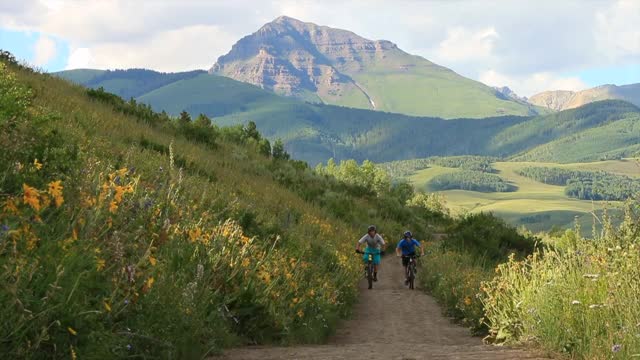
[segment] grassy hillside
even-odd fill
[[[358,72],[348,74],[356,80],[376,104],[378,110],[417,116],[423,116],[427,115],[445,118],[478,118],[505,115],[520,115],[525,116],[537,114],[537,110],[534,106],[518,102],[501,96],[493,89],[479,82],[465,78],[446,68],[429,62],[419,57],[400,52],[397,56],[388,58],[375,65]],[[360,107],[357,103],[345,101],[336,104],[345,106]]]
[[[144,69],[110,70],[103,71],[99,70],[82,70],[75,70],[63,71],[55,74],[61,77],[69,80],[73,82],[94,88],[102,87],[107,91],[118,95],[126,99],[132,98],[136,98],[156,89],[180,80],[191,78],[206,72],[202,71],[194,71],[174,73],[163,73]]]
[[[378,162],[434,156],[467,155],[514,156],[519,160],[534,160],[560,162],[573,162],[632,156],[640,150],[636,125],[640,110],[631,104],[620,101],[606,101],[589,104],[583,107],[552,114],[533,117],[520,117],[510,116],[480,119],[459,119],[445,120],[437,118],[413,117],[405,115],[302,102],[293,98],[281,97],[252,85],[219,76],[195,72],[172,74],[157,73],[144,70],[103,72],[84,83],[94,88],[100,86],[121,96],[147,92],[135,98],[140,102],[150,104],[155,111],[165,111],[175,116],[185,109],[195,118],[200,112],[212,117],[217,124],[226,125],[245,124],[249,121],[254,121],[262,133],[272,140],[279,138],[284,140],[286,148],[298,158],[314,164],[325,161],[329,158],[362,160],[369,159]],[[61,73],[67,78],[80,77],[86,70]]]
[[[638,108],[631,104],[622,101],[612,100],[592,103],[579,108],[548,115],[535,117],[528,121],[516,125],[495,134],[488,147],[489,153],[504,155],[514,154],[555,140],[573,136],[574,137],[580,136],[581,132],[594,128],[600,130],[605,126],[620,120],[636,118],[640,112]],[[598,153],[590,150],[582,155]]]
[[[349,184],[313,172],[302,163],[288,159],[275,143],[272,151],[265,151],[263,138],[252,127],[220,129],[202,121],[186,122],[151,113],[145,106],[128,103],[101,91],[92,91],[20,66],[4,52],[0,64],[0,162],[5,165],[0,172],[0,286],[8,291],[0,292],[0,358],[122,358],[127,357],[202,358],[225,346],[250,342],[318,342],[330,333],[337,320],[347,315],[356,295],[355,285],[361,274],[360,259],[353,254],[353,244],[369,223],[376,223],[383,233],[392,237],[410,227],[420,236],[428,236],[425,212],[408,208],[389,185],[376,192],[364,186]]]

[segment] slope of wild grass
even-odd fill
[[[134,103],[121,103],[102,92],[94,92],[16,65],[8,54],[2,53],[0,75],[0,195],[0,358],[197,358],[234,344],[320,342],[331,332],[338,318],[346,316],[355,298],[361,260],[353,254],[353,244],[369,223],[376,223],[385,234],[396,234],[407,228],[426,234],[426,222],[390,192],[376,194],[361,186],[350,185],[314,173],[304,163],[288,160],[276,143],[271,151],[251,127],[219,129],[197,120],[194,125],[154,114]]]
[[[470,215],[450,228],[449,238],[429,243],[426,258],[421,259],[422,267],[421,278],[425,286],[445,307],[447,313],[471,328],[474,333],[489,335],[484,339],[494,343],[530,345],[577,359],[632,359],[640,357],[640,304],[637,299],[640,288],[640,248],[640,232],[637,204],[628,204],[625,211],[625,220],[617,227],[611,224],[606,211],[600,220],[604,223],[603,230],[590,239],[579,236],[580,228],[544,235],[542,241],[519,235],[515,231],[483,214]]]
[[[587,240],[570,231],[560,237],[551,239],[547,249],[538,251],[521,261],[512,259],[496,268],[496,278],[482,284],[486,320],[494,340],[501,342],[534,342],[550,350],[569,354],[573,357],[583,359],[630,359],[640,357],[640,304],[637,299],[640,288],[640,248],[640,232],[635,205],[628,205],[625,220],[616,230],[604,217],[605,228],[596,238]]]

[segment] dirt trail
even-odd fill
[[[454,324],[448,319],[442,316],[442,310],[432,298],[419,290],[409,291],[403,284],[403,272],[398,259],[390,256],[385,259],[379,276],[381,280],[374,284],[374,290],[367,290],[365,280],[360,283],[361,294],[359,303],[355,307],[352,319],[344,322],[335,335],[324,345],[299,346],[295,347],[253,347],[228,350],[222,358],[232,360],[319,359],[337,360],[342,359],[354,360],[363,359],[396,359],[400,360],[427,359],[467,359],[472,360],[507,359],[544,359],[533,354],[520,350],[482,345],[481,339],[470,336],[468,330]]]

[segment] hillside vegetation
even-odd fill
[[[558,185],[549,184],[521,175],[523,169],[532,167],[555,168],[562,172],[580,172],[593,173],[606,172],[611,175],[635,180],[639,174],[637,161],[633,159],[626,159],[581,163],[560,164],[556,163],[510,162],[498,161],[491,164],[496,174],[506,182],[518,188],[514,192],[483,192],[460,190],[438,191],[446,200],[453,214],[459,214],[483,212],[492,212],[514,226],[524,226],[533,231],[548,231],[554,228],[571,229],[577,220],[581,225],[585,236],[590,235],[593,222],[592,212],[600,214],[604,206],[610,207],[610,214],[617,224],[620,220],[616,209],[621,204],[615,200],[608,203],[604,201],[583,200],[566,194],[566,184]],[[404,177],[418,189],[429,192],[437,190],[430,185],[433,179],[443,175],[461,172],[459,168],[449,168],[430,164],[428,168],[416,170]],[[615,192],[628,188],[627,186],[621,187],[626,180],[611,188]]]
[[[137,96],[136,100],[150,105],[156,111],[166,111],[169,115],[177,116],[183,111],[189,112],[194,119],[202,112],[220,126],[245,124],[252,120],[257,124],[258,130],[271,140],[282,139],[288,152],[314,165],[333,157],[337,160],[354,159],[360,162],[367,159],[377,162],[451,155],[478,155],[531,161],[570,162],[612,159],[636,155],[640,150],[637,127],[640,110],[631,104],[620,101],[603,101],[554,114],[531,117],[510,116],[479,119],[460,119],[446,120],[430,117],[413,117],[405,115],[301,102],[293,98],[281,97],[252,85],[219,76],[200,73],[165,74],[139,70],[96,72],[90,77],[87,70],[71,70],[57,75],[76,81],[84,77],[82,84],[95,88],[101,87],[120,96],[143,92],[170,79],[180,79]],[[129,84],[130,88],[123,89],[116,84]]]
[[[347,315],[356,295],[356,283],[361,274],[360,258],[353,254],[353,244],[369,223],[376,223],[389,236],[410,228],[425,237],[428,233],[424,207],[407,207],[390,182],[381,183],[377,190],[316,174],[302,162],[291,160],[280,142],[268,143],[252,124],[227,128],[214,127],[204,115],[192,121],[186,112],[177,119],[153,111],[146,105],[124,100],[103,91],[89,90],[18,65],[8,53],[2,53],[0,68],[0,162],[7,165],[0,170],[0,284],[0,331],[2,358],[185,358],[204,357],[232,344],[282,342],[321,342],[332,330],[337,320]],[[358,165],[355,174],[365,171]]]

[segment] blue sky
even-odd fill
[[[390,40],[409,53],[419,55],[468,77],[495,86],[509,86],[520,95],[529,96],[544,90],[577,90],[608,83],[621,84],[640,83],[640,4],[640,0],[538,0],[534,2],[499,0],[322,0],[209,0],[135,0],[25,0],[4,2],[0,0],[0,48],[11,51],[19,58],[50,71],[81,67],[104,69],[141,67],[164,71],[179,71],[208,68],[240,38],[257,30],[264,24],[282,15],[333,27],[347,29],[367,38]]]
[[[594,68],[586,69],[573,75],[580,77],[586,84],[592,87],[605,84],[612,84],[621,85],[635,83],[640,83],[640,64],[630,64],[626,65],[622,65],[614,67]]]
[[[26,31],[13,31],[0,28],[0,48],[10,51],[17,58],[25,61],[36,66],[37,57],[36,56],[36,45],[42,34],[38,32]],[[38,66],[50,72],[64,70],[66,66],[69,55],[69,45],[64,41],[55,37],[47,36],[53,41],[55,50],[48,61],[40,64]]]

